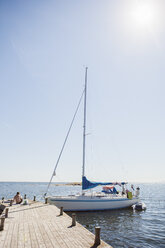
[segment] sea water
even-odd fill
[[[148,208],[144,211],[134,211],[131,209],[116,210],[110,211],[84,212],[76,213],[78,222],[80,223],[89,230],[94,233],[95,226],[101,226],[101,238],[113,247],[118,248],[165,248],[165,184],[161,184],[157,183],[153,184],[145,184],[139,184],[141,195],[141,201],[145,203]],[[44,200],[43,196],[46,190],[47,183],[43,183],[21,182],[0,182],[0,198],[4,197],[8,199],[12,198],[18,190],[22,195],[26,194],[28,198],[32,199],[35,195],[37,200],[42,201]],[[66,186],[63,184],[52,184],[49,191],[49,194],[54,195],[63,195],[74,194],[81,191],[81,186]]]

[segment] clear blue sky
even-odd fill
[[[92,180],[106,180],[118,181],[122,180],[147,182],[164,181],[165,169],[165,74],[164,70],[165,52],[165,2],[161,0],[118,0],[114,1],[104,0],[57,0],[32,0],[25,1],[19,0],[0,0],[0,166],[1,170],[0,181],[49,181],[52,172],[84,85],[84,66],[88,65],[88,95],[87,128],[87,150],[86,173],[88,178]],[[57,171],[56,181],[81,181],[82,153],[82,107],[81,107]]]

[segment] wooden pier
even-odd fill
[[[29,201],[29,205],[12,205],[8,203],[3,203],[9,208],[9,212],[4,210],[1,216],[1,223],[4,221],[4,225],[4,226],[0,232],[0,248],[63,248],[91,248],[97,247],[99,248],[112,247],[103,241],[99,239],[99,228],[96,228],[96,235],[93,234],[86,229],[81,225],[75,221],[75,217],[73,214],[73,219],[65,213],[61,212],[56,206],[34,201]],[[5,221],[4,220],[5,213],[8,212],[6,216]]]

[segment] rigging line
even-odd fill
[[[56,163],[53,173],[47,187],[47,189],[44,195],[45,196],[47,195],[50,185],[52,181],[54,175],[55,177],[56,173],[56,170],[60,159],[65,146],[67,140],[69,135],[74,121],[76,116],[81,102],[85,91],[85,87],[84,89],[81,96],[79,101],[75,112],[72,120],[68,131],[62,147]]]

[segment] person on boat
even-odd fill
[[[140,188],[138,186],[136,189],[135,196],[138,197],[139,197],[140,193]]]
[[[126,190],[124,185],[122,185],[122,195],[125,195],[126,194]]]
[[[132,193],[134,190],[134,186],[135,185],[131,184]]]
[[[16,204],[20,204],[22,201],[23,200],[22,197],[19,192],[17,192],[13,199],[14,202],[16,202]]]

